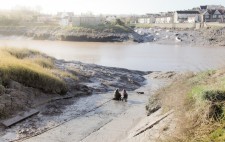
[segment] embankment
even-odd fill
[[[105,42],[113,42],[117,41],[118,42],[125,41],[129,39],[129,34],[132,32],[128,28],[117,25],[113,26],[106,26],[100,27],[102,26],[96,27],[60,27],[56,26],[36,27],[26,27],[20,26],[6,27],[4,26],[0,27],[0,34],[4,36],[15,36],[13,35],[20,36],[30,37],[36,40],[49,40],[76,41]]]
[[[164,44],[176,44],[186,46],[205,47],[203,46],[214,47],[224,46],[225,44],[224,37],[225,39],[225,28],[223,27],[213,27],[211,28],[204,28],[196,30],[192,29],[181,29],[161,28],[151,28],[146,29],[142,28],[143,29],[137,29],[136,31],[141,34],[149,34],[153,36],[154,38],[155,43]]]
[[[148,105],[146,107],[150,115],[155,112],[154,109],[157,105],[161,108],[163,113],[173,110],[174,114],[171,123],[175,123],[176,125],[174,132],[172,134],[166,136],[166,141],[188,141],[192,142],[199,141],[213,141],[220,142],[225,141],[224,129],[225,121],[225,112],[225,102],[224,104],[225,96],[225,91],[224,87],[225,81],[225,69],[214,71],[209,71],[195,74],[193,73],[188,73],[181,75],[174,79],[173,83],[167,87],[159,90],[150,100]],[[167,127],[166,131],[171,128]]]

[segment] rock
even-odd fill
[[[157,111],[162,107],[159,105],[155,105],[157,106],[153,106],[150,108],[148,108],[147,116],[148,116]]]
[[[137,92],[137,94],[144,94],[144,92]]]

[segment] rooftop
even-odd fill
[[[198,11],[192,11],[186,10],[188,11],[175,11],[179,14],[200,14],[200,12]]]

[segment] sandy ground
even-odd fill
[[[172,114],[168,116],[164,119],[160,120],[165,114],[164,114],[159,111],[147,117],[145,109],[145,106],[150,96],[154,91],[168,83],[168,80],[160,79],[150,79],[150,76],[148,76],[148,84],[142,87],[135,91],[129,91],[129,97],[128,102],[124,102],[110,101],[111,93],[102,95],[103,98],[96,102],[99,107],[95,109],[65,123],[46,132],[34,137],[24,140],[26,142],[40,142],[38,141],[47,142],[76,142],[80,141],[85,142],[91,142],[95,141],[102,142],[116,142],[121,141],[125,142],[136,141],[143,141],[143,142],[151,140],[157,140],[159,136],[166,135],[172,127],[168,127],[171,121]],[[152,128],[142,133],[137,136],[134,136],[137,132],[141,130],[145,125],[154,123],[159,120],[161,121]],[[136,93],[138,91],[143,91],[146,93],[141,95]]]

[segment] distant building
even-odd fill
[[[204,22],[225,22],[225,19],[224,21],[225,17],[225,10],[221,9],[217,10],[213,10],[209,9],[203,13],[203,18]]]
[[[173,23],[173,17],[171,16],[159,16],[161,17],[156,17],[155,23],[157,24],[164,23]]]
[[[115,22],[117,18],[117,16],[106,16],[105,21],[110,22]]]
[[[225,7],[221,5],[203,5],[205,6],[200,6],[201,11],[202,10],[206,10],[205,11],[209,9],[212,10],[225,9]]]
[[[196,21],[196,16],[189,16],[187,22],[190,23],[195,23]]]
[[[166,12],[168,13],[164,12],[161,12],[160,15],[158,15],[155,19],[155,23],[173,23],[174,15],[174,13],[172,12]]]
[[[136,16],[131,16],[127,17],[126,23],[129,24],[137,24],[138,22],[138,17]]]
[[[78,26],[89,25],[93,26],[98,25],[102,23],[103,23],[103,19],[101,17],[87,16],[81,16],[77,17],[72,17],[72,26]]]
[[[200,15],[202,16],[201,19],[202,22],[225,22],[225,7],[221,5],[206,5],[204,6],[200,6],[200,10],[202,14]]]
[[[199,22],[200,20],[200,12],[198,11],[186,10],[188,11],[175,11],[174,14],[174,23],[186,23],[191,22],[192,24],[194,20],[194,22]]]
[[[143,18],[138,18],[138,23],[143,24],[150,24],[151,22],[151,18],[145,17],[141,17]]]
[[[72,23],[72,18],[74,15],[74,13],[72,12],[59,12],[58,11],[57,16],[59,19],[59,25],[62,26],[70,26]]]
[[[160,15],[158,14],[148,14],[144,15],[138,18],[138,23],[143,24],[151,24],[156,22],[156,17]]]

